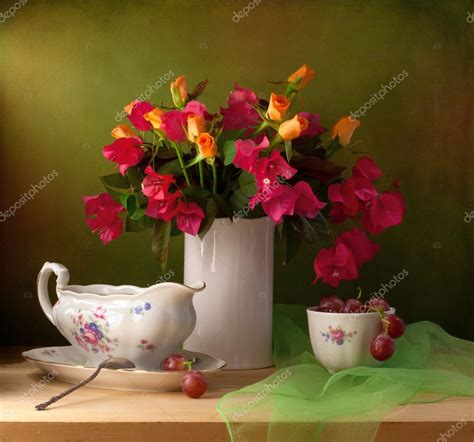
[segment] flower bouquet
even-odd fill
[[[192,91],[188,90],[185,76],[181,76],[171,83],[171,103],[156,105],[149,102],[134,100],[124,108],[133,127],[123,124],[118,125],[111,131],[115,141],[102,149],[104,157],[118,165],[119,172],[101,177],[107,193],[84,197],[87,223],[105,244],[118,237],[123,231],[132,232],[152,229],[152,249],[163,273],[166,264],[170,236],[183,232],[204,238],[216,218],[228,217],[235,222],[241,218],[257,218],[267,216],[273,220],[284,244],[285,264],[295,255],[304,241],[314,246],[316,255],[314,261],[315,279],[337,288],[341,280],[357,280],[360,266],[371,260],[380,248],[366,234],[379,234],[387,228],[401,223],[404,215],[404,201],[395,180],[389,189],[379,190],[374,183],[383,175],[374,160],[366,156],[358,158],[352,168],[333,162],[332,158],[340,149],[347,149],[355,155],[360,154],[351,147],[351,138],[361,122],[351,117],[344,117],[335,123],[329,133],[321,124],[319,114],[296,110],[298,96],[315,76],[315,71],[304,65],[284,81],[274,82],[284,89],[284,94],[272,93],[268,99],[259,99],[252,90],[235,85],[227,100],[227,106],[216,113],[210,113],[205,104],[197,100],[207,86],[207,81],[200,82]],[[334,226],[349,219],[356,225],[336,236]]]

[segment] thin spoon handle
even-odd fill
[[[38,410],[44,410],[50,405],[54,403],[73,392],[79,388],[85,385],[90,382],[97,377],[103,367],[99,365],[93,374],[87,378],[80,382],[74,385],[68,389],[52,397],[47,401],[43,403],[37,405],[34,407]]]

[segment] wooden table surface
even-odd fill
[[[45,411],[39,412],[34,409],[34,405],[46,400],[70,385],[55,380],[39,390],[32,397],[19,401],[19,397],[41,379],[43,374],[22,358],[20,352],[26,349],[15,347],[0,348],[0,441],[90,441],[94,440],[119,441],[229,441],[226,427],[216,408],[217,401],[224,394],[260,380],[271,374],[274,369],[236,371],[224,370],[211,378],[208,390],[203,398],[196,400],[189,399],[180,392],[159,393],[155,392],[132,392],[108,390],[85,387],[58,402]],[[474,441],[474,403],[472,399],[459,397],[436,403],[411,405],[397,408],[387,415],[381,424],[376,438],[376,442],[445,442]],[[457,424],[460,428],[449,436],[448,431]],[[444,432],[448,437],[444,441],[439,434]],[[263,435],[255,440],[264,440]]]

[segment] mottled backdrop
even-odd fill
[[[56,261],[69,267],[73,283],[107,282],[146,285],[159,278],[150,252],[148,234],[127,235],[104,248],[83,222],[82,195],[102,192],[98,176],[112,172],[114,167],[101,156],[101,148],[112,141],[109,134],[123,106],[167,74],[186,74],[191,84],[207,77],[210,86],[204,98],[214,112],[223,103],[235,80],[267,96],[273,87],[265,80],[280,79],[305,62],[318,72],[318,77],[304,93],[304,106],[322,114],[322,122],[329,126],[340,116],[356,110],[403,70],[409,75],[360,117],[362,125],[357,134],[361,150],[372,150],[387,177],[400,178],[407,202],[406,223],[377,237],[383,249],[375,261],[363,267],[360,284],[367,296],[400,273],[406,274],[386,295],[408,322],[426,319],[437,322],[454,335],[472,338],[472,319],[474,216],[473,126],[472,104],[474,9],[470,1],[254,1],[95,1],[23,0],[7,15],[15,0],[0,1],[1,72],[0,77],[0,175],[1,343],[46,345],[64,342],[44,316],[36,298],[36,275],[45,260]],[[276,254],[275,295],[276,302],[315,304],[328,288],[311,284],[313,251],[306,250],[286,268],[280,269],[281,254]],[[170,266],[179,282],[182,277],[183,245],[180,238],[173,240]],[[21,194],[45,179],[47,183],[9,219],[3,212],[18,201]],[[168,83],[154,91],[152,99],[159,103],[169,92]],[[355,294],[355,284],[343,283],[337,293],[347,297]]]

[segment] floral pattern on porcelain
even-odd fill
[[[321,332],[321,334],[325,339],[326,342],[336,343],[336,345],[342,345],[346,342],[350,342],[357,333],[356,330],[350,332],[344,331],[340,325],[335,328],[329,324],[327,332]]]
[[[147,302],[142,305],[138,305],[134,307],[130,308],[129,312],[132,314],[140,315],[142,316],[146,313],[144,312],[151,310],[152,305],[148,302]]]
[[[82,348],[88,352],[98,353],[100,352],[112,357],[112,352],[118,345],[118,339],[109,336],[110,330],[110,325],[106,316],[107,310],[100,305],[91,310],[85,310],[79,309],[75,315],[71,315],[71,319],[74,326],[71,332],[75,340]]]
[[[136,347],[144,351],[146,350],[153,351],[157,348],[156,347],[145,339],[141,339],[139,345]]]

